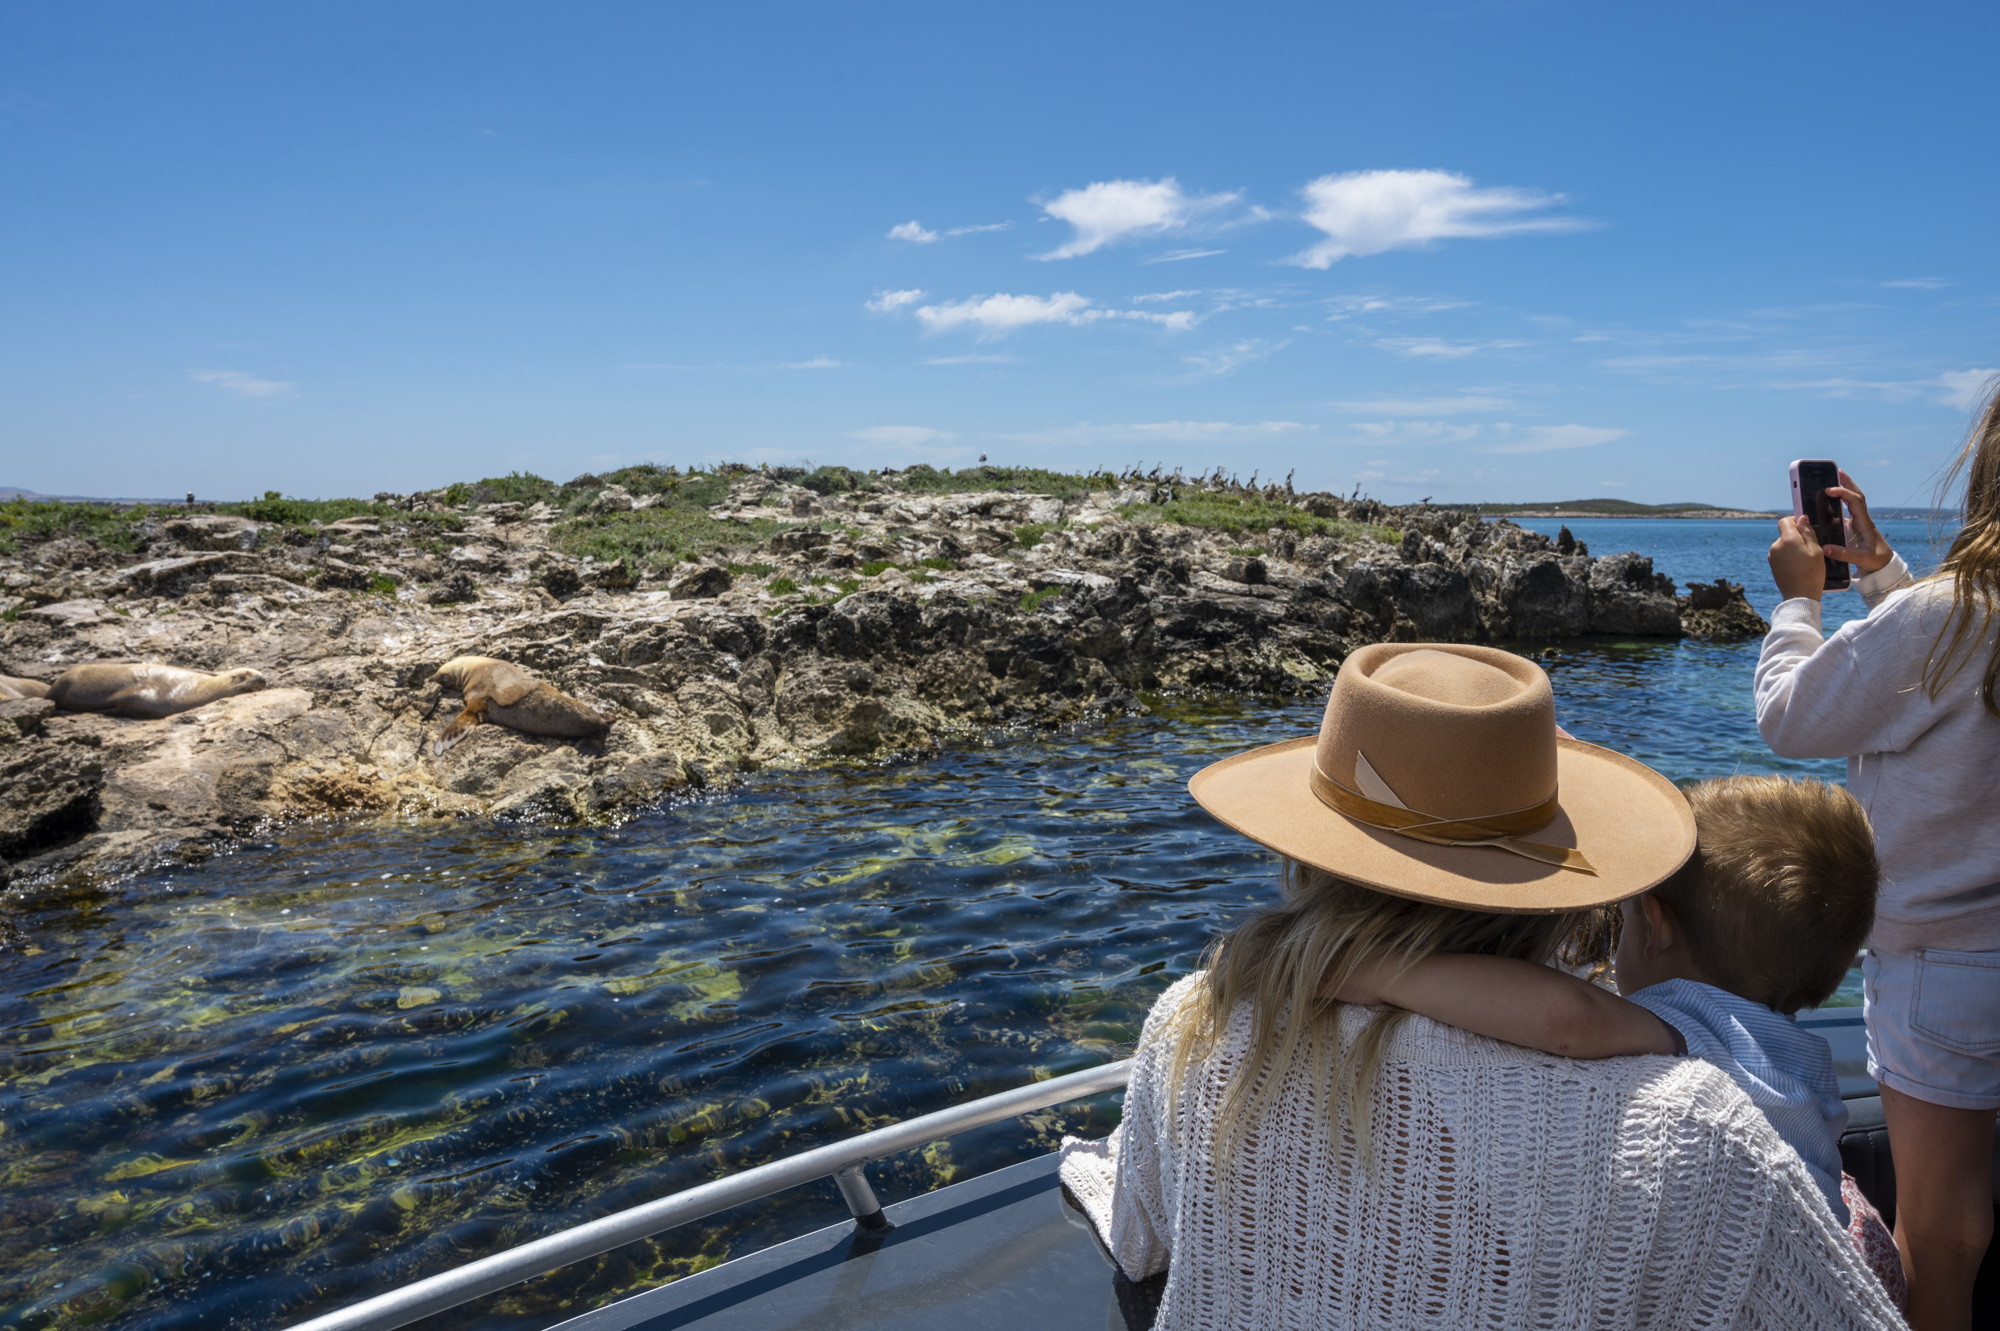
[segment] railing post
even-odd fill
[[[865,1174],[865,1162],[856,1162],[834,1173],[833,1177],[860,1230],[872,1234],[885,1233],[894,1226],[886,1217]]]

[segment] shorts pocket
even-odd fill
[[[1981,1054],[2000,1052],[2000,952],[1955,952],[1921,948],[1915,955],[1911,1027],[1929,1040],[1959,1052]]]

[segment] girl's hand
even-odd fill
[[[1865,495],[1856,488],[1850,476],[1843,470],[1838,473],[1842,485],[1826,489],[1826,493],[1845,502],[1849,515],[1846,525],[1847,544],[1823,546],[1825,556],[1852,564],[1864,574],[1875,572],[1886,565],[1892,556],[1890,544],[1873,522],[1868,512]]]
[[[1814,534],[1811,525],[1802,518],[1787,516],[1778,519],[1779,535],[1770,547],[1768,557],[1776,585],[1785,599],[1806,598],[1820,601],[1825,585],[1825,555]]]

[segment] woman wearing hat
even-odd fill
[[[1206,969],[1179,981],[1158,1000],[1139,1042],[1121,1128],[1106,1142],[1066,1144],[1061,1178],[1128,1278],[1166,1273],[1160,1328],[1487,1326],[1899,1327],[1799,1160],[1727,1075],[1703,1061],[1649,1057],[1577,1062],[1491,1041],[1413,1015],[1345,1006],[1329,999],[1358,968],[1387,954],[1480,953],[1577,966],[1608,957],[1608,905],[1658,885],[1690,856],[1696,839],[1688,804],[1671,783],[1633,759],[1559,735],[1547,676],[1527,659],[1483,647],[1379,644],[1354,653],[1339,672],[1319,734],[1237,755],[1197,773],[1190,792],[1215,818],[1284,856],[1282,897],[1217,942]]]

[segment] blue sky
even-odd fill
[[[1112,465],[1220,466],[1396,500],[1615,497],[1780,506],[1791,457],[1835,456],[1883,503],[1919,502],[2000,358],[1993,5],[1470,3],[1169,5],[38,4],[0,3],[0,484],[95,495],[368,494],[528,468],[557,479],[636,461]]]

